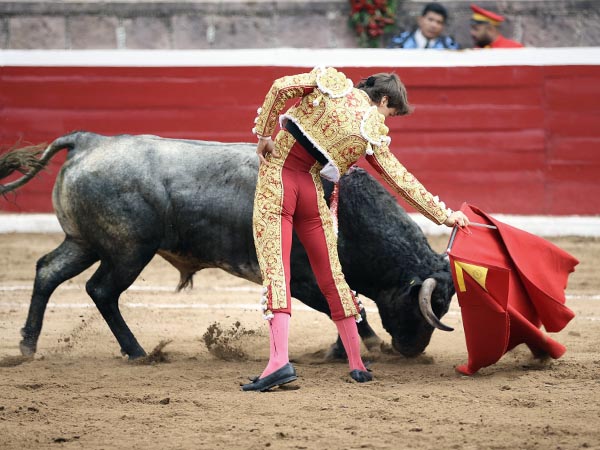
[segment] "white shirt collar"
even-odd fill
[[[422,33],[420,29],[416,29],[414,37],[415,37],[416,46],[421,49],[426,47],[428,40]]]

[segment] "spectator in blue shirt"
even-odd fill
[[[459,49],[459,46],[452,37],[442,34],[447,20],[448,14],[446,8],[438,3],[429,3],[425,5],[422,13],[417,22],[419,26],[412,30],[403,32],[392,37],[387,48],[422,49],[450,49],[454,50]]]

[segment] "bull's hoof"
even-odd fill
[[[344,348],[340,346],[336,343],[332,344],[325,354],[324,359],[327,362],[337,361],[342,360],[346,361],[347,357]]]
[[[132,351],[131,353],[127,353],[125,350],[121,349],[121,352],[123,356],[128,356],[128,360],[131,361],[140,360],[138,359],[144,358],[148,356],[146,352],[142,349],[141,348],[138,350]]]
[[[20,333],[23,339],[20,341],[19,346],[22,355],[28,357],[32,357],[36,353],[38,336],[32,335],[25,327],[20,329]]]
[[[533,359],[543,363],[548,361],[552,358],[548,351],[530,348],[531,354],[532,352],[532,357]]]
[[[373,353],[382,352],[385,344],[384,341],[377,336],[373,336],[363,340],[363,342],[366,347],[368,351]]]
[[[21,340],[19,344],[20,351],[23,356],[30,357],[34,356],[36,352],[37,348],[36,344],[35,343],[31,343],[25,340]]]

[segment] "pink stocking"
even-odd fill
[[[259,378],[264,378],[282,367],[289,362],[288,349],[289,323],[291,314],[279,312],[274,312],[274,317],[269,321],[270,339],[270,358],[267,366]]]
[[[361,371],[367,371],[362,361],[360,353],[360,339],[357,328],[356,322],[354,317],[349,317],[335,322],[336,325],[348,358],[350,370],[357,369]]]

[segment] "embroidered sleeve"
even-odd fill
[[[376,147],[373,146],[371,151],[367,153],[366,159],[372,166],[393,189],[397,192],[412,206],[425,216],[437,224],[443,224],[452,211],[446,208],[445,204],[426,190],[424,186],[400,163],[390,150],[386,143]]]
[[[255,121],[255,127],[252,132],[260,136],[271,136],[276,128],[279,116],[288,100],[301,97],[314,89],[317,85],[317,69],[307,73],[283,77],[276,80],[266,96],[262,106],[257,111],[258,115]]]

